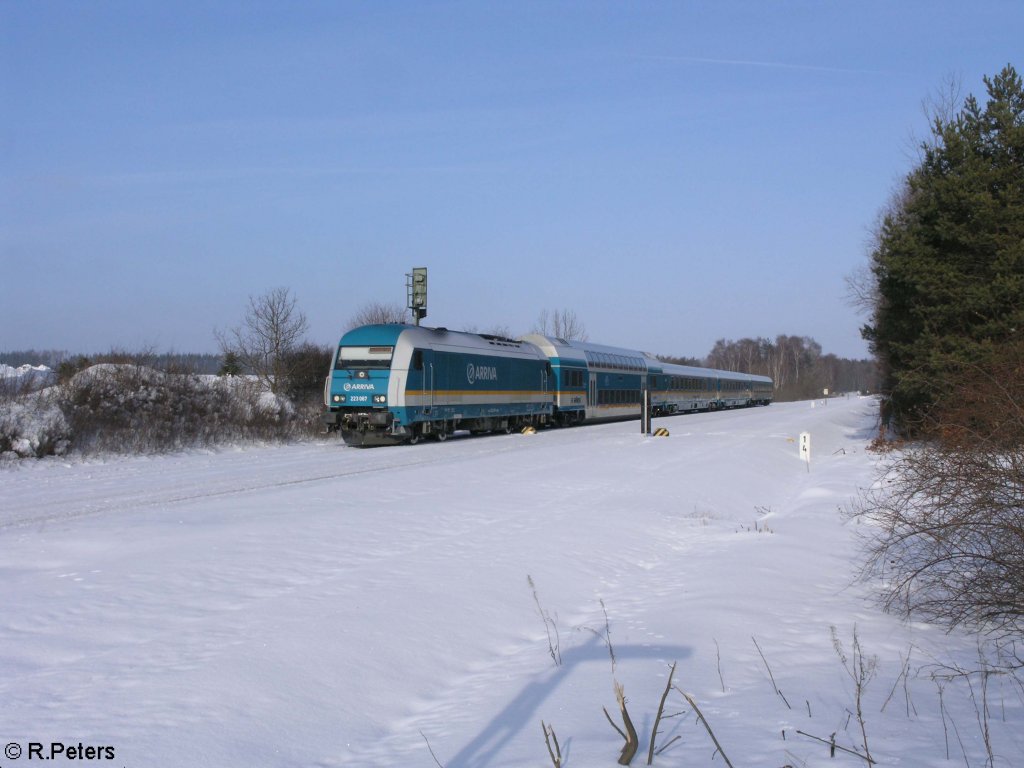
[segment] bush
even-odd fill
[[[289,373],[284,389],[285,394],[294,402],[304,404],[313,399],[318,405],[322,403],[325,379],[329,371],[333,352],[332,348],[324,347],[309,343],[305,343],[286,355],[285,366]]]
[[[203,377],[192,374],[161,372],[140,364],[113,365],[104,363],[81,372],[60,389],[59,403],[74,436],[74,447],[81,451],[159,452],[234,440],[256,439],[261,440],[286,439],[309,433],[311,429],[298,421],[296,410],[287,398],[264,391],[256,381],[240,377]]]
[[[69,451],[159,452],[240,440],[285,440],[310,436],[323,431],[320,422],[322,381],[329,365],[330,351],[307,344],[295,352],[296,370],[304,373],[289,381],[289,393],[274,394],[252,376],[199,376],[173,358],[164,357],[167,370],[158,370],[153,363],[158,357],[116,351],[97,357],[98,365],[85,358],[66,359],[61,366],[57,385],[37,392],[20,378],[3,377],[0,389],[0,454],[7,458],[34,457],[65,454]]]
[[[71,429],[51,392],[17,397],[7,397],[0,399],[0,456],[18,458],[61,455],[67,452],[71,445]]]
[[[953,626],[970,626],[1003,636],[1019,636],[1024,627],[1024,346],[1019,343],[992,353],[986,365],[963,368],[957,386],[937,403],[926,426],[931,439],[892,453],[882,487],[863,499],[855,515],[873,525],[868,541],[869,562],[866,574],[883,579],[885,605],[907,615],[915,614]]]
[[[220,388],[206,386],[196,376],[164,373],[138,364],[101,364],[80,372],[61,388],[60,404],[74,435],[75,447],[81,450],[162,451],[210,442],[225,424],[231,423],[231,411],[235,407],[228,392]]]

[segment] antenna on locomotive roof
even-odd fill
[[[412,274],[406,274],[407,300],[407,307],[411,312],[415,325],[420,326],[420,320],[427,315],[427,267],[412,268]]]

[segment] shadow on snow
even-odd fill
[[[536,718],[538,709],[559,686],[581,665],[593,662],[610,665],[609,651],[602,638],[592,637],[585,643],[566,652],[562,658],[562,664],[531,682],[464,747],[444,764],[449,768],[484,768],[514,736]],[[685,647],[672,645],[614,645],[616,662],[639,659],[670,660],[676,661],[689,657],[693,651]]]

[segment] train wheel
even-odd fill
[[[449,438],[449,434],[445,426],[442,425],[436,433],[436,438],[438,442],[444,442]]]
[[[501,432],[507,435],[511,435],[515,430],[514,426],[510,423],[506,423],[501,430]]]
[[[422,436],[418,429],[413,429],[411,436],[408,438],[407,443],[410,445],[415,445],[419,444],[422,440]]]

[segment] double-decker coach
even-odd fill
[[[639,351],[535,334],[522,337],[537,347],[549,360],[552,372],[555,423],[565,425],[592,421],[637,418],[641,412],[644,389],[650,390],[653,412],[658,415],[770,404],[774,385],[769,377],[666,363]]]
[[[534,334],[529,334],[522,339],[534,345],[548,358],[553,372],[555,420],[557,424],[568,425],[590,421],[635,418],[639,416],[642,403],[642,394],[648,374],[648,360],[644,354],[633,350]]]

